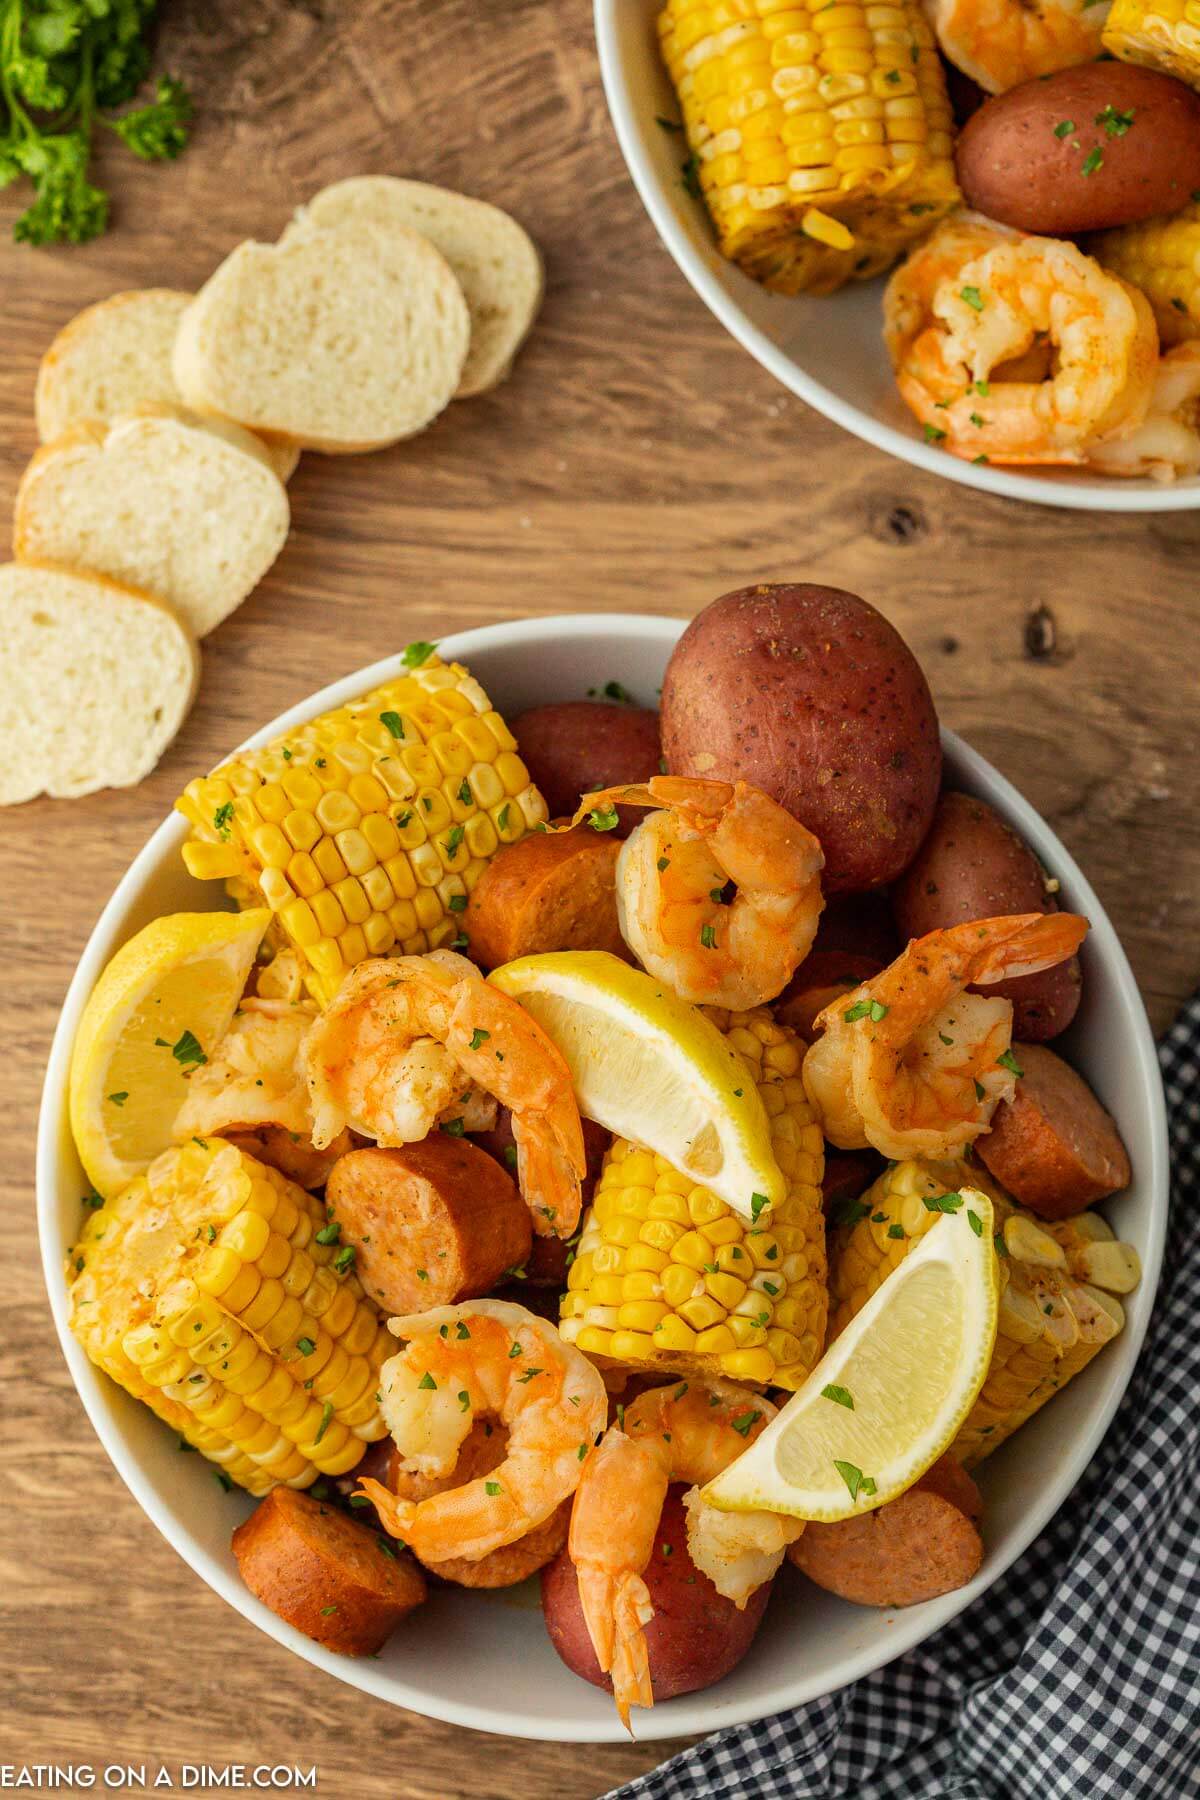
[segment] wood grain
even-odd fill
[[[6,238],[21,197],[6,193],[0,213],[0,509],[34,447],[31,394],[38,357],[56,328],[83,305],[125,285],[196,283],[243,236],[273,237],[316,185],[359,171],[398,171],[476,192],[516,212],[545,247],[550,281],[543,318],[511,381],[496,394],[452,409],[417,441],[368,459],[305,459],[292,485],[294,533],[271,578],[206,644],[199,704],[158,772],[138,789],[72,804],[37,802],[0,818],[2,995],[10,1150],[0,1171],[0,1386],[6,1418],[0,1448],[8,1504],[0,1558],[6,1703],[0,1711],[0,1760],[318,1761],[321,1793],[363,1800],[587,1800],[667,1754],[652,1742],[583,1751],[486,1739],[397,1712],[331,1682],[268,1642],[215,1598],[166,1547],[117,1480],[78,1406],[52,1335],[35,1250],[32,1153],[41,1072],[67,977],[107,894],[184,781],[315,686],[418,637],[533,612],[652,609],[685,616],[735,584],[788,576],[844,584],[883,607],[924,660],[943,716],[1018,784],[1082,861],[1122,934],[1157,1029],[1195,982],[1200,904],[1195,579],[1200,520],[1195,513],[1140,519],[1045,511],[973,494],[892,462],[837,430],[778,389],[716,326],[658,245],[624,171],[602,102],[586,0],[258,0],[181,0],[164,10],[159,59],[193,84],[199,109],[194,144],[175,167],[150,170],[108,151],[103,168],[116,196],[112,233],[86,248],[28,252]]]

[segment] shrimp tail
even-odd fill
[[[629,1730],[631,1705],[653,1706],[653,1695],[644,1627],[654,1615],[646,1583],[639,1574],[629,1570],[616,1574],[599,1568],[578,1567],[577,1578],[584,1618],[601,1673],[611,1675],[615,1701],[624,1726]]]
[[[568,1238],[578,1223],[582,1204],[581,1185],[585,1165],[574,1154],[573,1135],[556,1129],[556,1123],[550,1116],[524,1116],[513,1112],[511,1123],[518,1161],[518,1184],[529,1205],[535,1235]]]
[[[390,1535],[398,1539],[407,1539],[411,1532],[413,1524],[414,1505],[412,1501],[400,1499],[375,1478],[362,1477],[355,1492],[364,1495],[374,1506],[381,1521]]]
[[[972,956],[971,981],[980,986],[1037,972],[1067,960],[1079,947],[1089,928],[1087,918],[1069,913],[1027,914],[978,921],[962,930],[988,935],[991,941],[982,943],[979,953]]]

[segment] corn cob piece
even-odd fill
[[[1103,46],[1120,60],[1162,70],[1195,87],[1200,87],[1200,4],[1195,0],[1114,0],[1102,33]]]
[[[919,0],[889,0],[879,5],[823,0],[668,0],[658,22],[662,54],[680,101],[691,155],[684,172],[693,171],[714,222],[722,253],[767,287],[786,294],[832,292],[848,280],[876,275],[960,203],[952,156],[952,114],[936,45]]]
[[[1174,214],[1104,232],[1092,239],[1089,247],[1102,265],[1140,289],[1151,303],[1164,349],[1200,337],[1200,203],[1193,202]],[[1200,17],[1200,0],[1194,1]]]
[[[547,818],[546,805],[517,752],[516,741],[480,685],[461,664],[444,664],[432,651],[408,673],[189,784],[177,804],[193,829],[183,857],[193,876],[223,879],[240,905],[268,905],[274,916],[268,936],[273,948],[299,950],[313,997],[327,1005],[347,970],[365,958],[390,952],[421,953],[461,938],[460,914],[493,852]]]
[[[996,1346],[983,1389],[950,1452],[971,1466],[1000,1445],[1123,1328],[1124,1314],[1112,1292],[1130,1292],[1141,1272],[1133,1246],[1120,1244],[1097,1214],[1050,1225],[1021,1210],[978,1166],[910,1161],[893,1165],[855,1202],[843,1209],[842,1220],[830,1233],[830,1339],[838,1334],[941,1214],[941,1197],[967,1185],[983,1188],[994,1202],[1002,1282]]]
[[[68,1259],[73,1331],[91,1360],[242,1486],[259,1495],[280,1483],[303,1488],[322,1474],[342,1474],[357,1465],[366,1444],[386,1434],[377,1399],[378,1371],[395,1345],[353,1272],[352,1256],[337,1246],[319,1201],[272,1169],[214,1137],[167,1151],[121,1193],[90,1214]]]
[[[708,1012],[746,1062],[770,1118],[773,1149],[788,1186],[785,1200],[750,1226],[710,1192],[649,1151],[618,1138],[607,1153],[561,1304],[561,1334],[589,1356],[669,1372],[721,1374],[751,1383],[798,1388],[822,1353],[827,1302],[825,1250],[821,1203],[824,1145],[800,1079],[803,1041],[762,1008],[746,1014]]]

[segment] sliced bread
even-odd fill
[[[308,229],[330,229],[355,219],[414,228],[436,247],[452,268],[465,295],[471,318],[470,348],[455,397],[468,397],[494,387],[508,375],[517,350],[530,330],[545,291],[542,259],[534,242],[514,219],[492,204],[427,183],[385,176],[363,176],[342,180],[320,191],[298,214],[285,236]]]
[[[0,566],[0,805],[17,804],[44,793],[57,797],[78,796],[101,788],[130,786],[150,772],[176,733],[193,702],[200,662],[194,639],[169,609],[157,600],[100,578],[45,566],[13,564]]]
[[[445,259],[418,232],[359,220],[330,231],[299,232],[276,246],[247,241],[234,250],[201,290],[184,315],[175,344],[172,369],[186,404],[313,449],[341,453],[376,449],[419,432],[444,408],[458,386],[470,339],[470,319],[462,289]]]
[[[290,523],[287,494],[258,439],[238,427],[160,406],[122,418],[110,427],[80,423],[34,456],[19,484],[14,521],[14,549],[18,560],[48,562],[98,574],[160,597],[175,609],[197,637],[207,634],[241,603],[270,567],[284,544]]]
[[[180,320],[194,296],[171,288],[120,292],[78,313],[56,336],[40,363],[35,392],[36,427],[42,443],[54,442],[73,426],[87,422],[107,424],[147,406],[179,404],[180,397],[170,365]],[[284,482],[294,472],[299,453],[293,444],[265,444],[274,470]]]

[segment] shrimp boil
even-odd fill
[[[375,1479],[363,1478],[359,1490],[371,1500],[389,1533],[405,1542],[421,1561],[479,1560],[523,1538],[549,1518],[575,1490],[607,1418],[608,1397],[600,1373],[546,1321],[512,1303],[486,1299],[389,1320],[390,1329],[407,1343],[380,1370],[381,1411],[402,1457],[401,1470],[439,1479],[454,1472],[461,1448],[480,1418],[496,1418],[509,1433],[505,1458],[487,1474],[418,1500],[400,1498]]]
[[[1143,424],[1117,438],[1090,447],[1088,465],[1108,475],[1149,478],[1163,483],[1200,473],[1200,341],[1191,340],[1166,351],[1159,360],[1148,414]]]
[[[475,965],[447,950],[423,955],[363,961],[352,970],[306,1040],[305,1059],[313,1112],[313,1142],[320,1147],[346,1126],[386,1147],[419,1141],[439,1122],[456,1133],[487,1128],[495,1119],[491,1099],[511,1108],[519,1184],[538,1235],[568,1236],[579,1220],[581,1183],[586,1167],[582,1130],[568,1066],[545,1032],[518,1003],[483,980]]]
[[[1087,921],[1076,914],[1019,914],[964,923],[917,938],[881,974],[840,996],[814,1020],[820,1035],[805,1054],[803,1083],[828,1139],[843,1150],[872,1147],[888,1158],[953,1157],[985,1130],[998,1103],[1013,1093],[1019,1068],[1011,1052],[1012,1004],[1008,999],[966,993],[968,985],[985,985],[1046,969],[1073,955],[1087,931]]]
[[[902,396],[934,443],[967,460],[1039,465],[1085,463],[1098,444],[1140,426],[1150,406],[1159,345],[1153,315],[1143,295],[1065,241],[1020,235],[969,215],[934,233],[890,279],[885,295],[885,339]]]
[[[1026,81],[1093,60],[1101,54],[1101,34],[1109,10],[1105,0],[1009,0],[931,0],[927,8],[942,54],[988,93],[1002,93]]]
[[[824,860],[818,839],[767,794],[748,784],[657,775],[644,784],[608,788],[588,795],[573,823],[587,817],[604,822],[616,804],[656,808],[624,842],[617,864],[617,900],[622,936],[648,971],[686,1000],[744,1012],[777,996],[812,945],[823,904],[820,881]]]
[[[652,1554],[668,1486],[675,1480],[695,1484],[686,1497],[689,1555],[720,1593],[743,1608],[752,1593],[775,1574],[787,1546],[801,1534],[803,1522],[771,1513],[723,1513],[703,1502],[699,1490],[739,1456],[777,1413],[770,1401],[732,1382],[715,1379],[697,1383],[684,1381],[645,1391],[623,1410],[585,1466],[573,1505],[568,1550],[576,1571],[585,1621],[601,1671],[611,1675],[616,1706],[627,1728],[631,1705],[653,1705],[645,1627],[654,1613],[643,1574]]]

